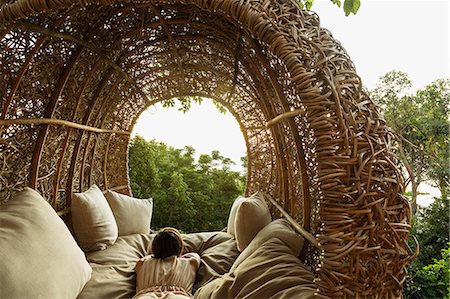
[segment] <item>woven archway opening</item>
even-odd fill
[[[84,190],[93,184],[130,193],[127,171],[127,147],[134,124],[141,112],[154,103],[174,97],[196,95],[210,97],[226,106],[239,122],[247,147],[249,163],[248,193],[260,190],[270,193],[299,224],[318,237],[320,251],[310,251],[320,255],[315,270],[318,294],[325,297],[399,297],[406,274],[404,267],[411,258],[406,241],[409,231],[409,206],[403,195],[403,183],[391,145],[390,134],[377,108],[366,94],[346,52],[327,30],[321,28],[317,15],[302,11],[290,1],[276,3],[268,1],[141,1],[127,2],[113,1],[73,3],[69,1],[42,2],[30,0],[2,2],[0,9],[0,68],[2,101],[0,106],[1,196],[6,199],[19,188],[28,185],[39,190],[59,212],[69,208],[71,192]]]

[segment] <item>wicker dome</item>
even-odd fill
[[[130,194],[127,164],[127,149],[132,129],[140,113],[154,103],[178,96],[207,96],[225,105],[238,121],[246,142],[248,157],[248,193],[261,190],[271,194],[298,223],[317,237],[320,249],[309,251],[309,259],[315,270],[318,294],[324,297],[359,297],[376,298],[399,297],[406,275],[405,266],[412,258],[407,242],[410,218],[409,204],[403,195],[404,186],[391,145],[391,136],[378,110],[365,91],[346,52],[327,30],[321,28],[317,15],[300,10],[292,1],[183,0],[145,1],[0,0],[0,98],[0,198],[6,200],[17,190],[27,185],[39,190],[59,212],[69,208],[71,192],[86,190],[92,184]]]

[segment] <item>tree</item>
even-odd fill
[[[449,120],[450,114],[450,79],[440,79],[427,86],[422,90],[418,91],[418,95],[423,104],[421,108],[425,116],[422,121],[425,128],[424,133],[429,134],[429,139],[426,147],[431,158],[427,173],[428,177],[432,180],[440,191],[444,199],[448,198],[450,186],[450,147],[449,128],[450,124]]]
[[[405,284],[404,292],[405,298],[448,298],[448,277],[449,229],[449,200],[448,196],[449,184],[449,131],[450,79],[440,79],[413,94],[408,91],[412,84],[405,72],[393,71],[381,77],[378,86],[371,92],[371,96],[380,106],[385,118],[387,125],[391,127],[398,143],[400,156],[408,174],[408,181],[412,186],[412,199],[413,211],[417,210],[416,200],[418,187],[425,180],[429,180],[441,190],[441,196],[435,199],[429,208],[419,209],[412,222],[413,226],[412,233],[418,240],[421,255],[408,266],[409,276]],[[435,257],[441,250],[444,254],[443,258],[439,260]],[[410,246],[414,248],[416,244],[409,239]]]
[[[167,212],[168,216],[164,218],[168,225],[175,227],[182,227],[186,231],[191,231],[195,229],[194,224],[194,218],[197,213],[192,199],[189,195],[189,187],[183,178],[183,174],[175,170],[170,176],[168,184],[168,188],[166,193],[167,197],[165,201],[160,201],[162,208]]]
[[[210,155],[202,154],[196,164],[194,157],[195,149],[189,146],[179,150],[154,140],[146,141],[141,136],[137,136],[131,140],[129,152],[129,166],[130,184],[134,196],[142,198],[154,198],[154,211],[152,219],[152,227],[156,229],[166,226],[174,226],[186,232],[200,231],[219,230],[225,227],[231,205],[235,198],[243,193],[244,186],[241,174],[230,170],[231,160],[223,156],[217,151],[213,151]]]
[[[411,201],[414,213],[417,209],[418,186],[425,180],[430,180],[438,187],[446,199],[448,195],[449,181],[448,151],[449,143],[449,128],[450,80],[446,79],[437,80],[414,94],[409,93],[411,82],[406,73],[398,71],[391,71],[380,78],[380,82],[371,93],[371,98],[380,105],[387,124],[391,128],[397,139],[400,156],[408,174],[407,182],[412,184],[412,197]]]
[[[148,198],[154,196],[156,190],[161,188],[161,179],[155,157],[159,153],[153,144],[146,142],[141,136],[136,136],[131,142],[129,149],[129,169],[130,183],[134,196],[141,198]]]

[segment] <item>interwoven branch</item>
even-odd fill
[[[407,244],[410,227],[410,207],[404,195],[404,184],[390,133],[378,109],[366,93],[351,61],[344,49],[320,23],[316,14],[303,11],[292,1],[248,0],[177,0],[131,1],[15,0],[0,3],[0,93],[1,97],[0,148],[0,196],[6,198],[30,182],[61,212],[70,207],[70,196],[73,191],[86,189],[94,182],[104,189],[129,186],[127,163],[129,135],[138,117],[148,106],[174,97],[195,95],[208,96],[225,105],[239,122],[248,151],[247,194],[260,190],[271,195],[303,229],[316,238],[319,249],[310,248],[306,262],[314,268],[319,298],[374,298],[401,297],[402,285],[407,275],[405,267],[414,257]],[[92,134],[96,130],[103,132],[124,134]],[[39,133],[44,125],[46,133]]]

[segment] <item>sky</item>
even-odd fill
[[[403,0],[399,1],[385,0],[361,0],[361,6],[357,14],[346,17],[342,10],[332,5],[329,1],[315,0],[312,10],[319,15],[322,27],[327,28],[343,46],[351,58],[364,85],[370,90],[375,87],[380,76],[394,69],[405,72],[410,76],[414,89],[420,89],[437,79],[450,76],[449,64],[450,42],[450,5],[448,0],[432,1],[433,0],[419,1]]]
[[[328,0],[315,0],[312,9],[319,15],[322,27],[327,28],[346,50],[354,64],[364,86],[369,90],[375,88],[379,77],[394,69],[406,72],[411,78],[414,90],[420,89],[438,78],[450,78],[450,64],[449,60],[450,46],[450,5],[448,0],[431,1],[391,0],[361,0],[361,6],[357,14],[345,17],[343,10],[334,5]],[[176,148],[182,148],[187,145],[193,146],[197,151],[197,155],[209,153],[213,150],[219,150],[222,155],[230,158],[236,162],[234,170],[241,171],[240,158],[246,155],[245,143],[237,122],[230,113],[220,114],[210,101],[206,100],[200,105],[195,105],[185,114],[174,109],[163,108],[159,105],[154,105],[142,113],[133,131],[133,135],[138,134],[148,140],[155,139],[166,143]],[[428,206],[437,190],[424,185],[418,190],[432,194],[419,198],[419,204]]]

